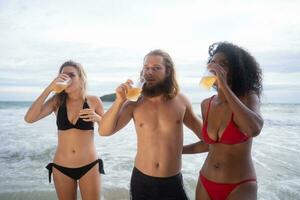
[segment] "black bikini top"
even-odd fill
[[[75,124],[73,124],[69,121],[67,113],[66,100],[66,98],[65,97],[61,105],[58,110],[57,115],[56,123],[58,128],[58,130],[67,130],[73,128],[83,130],[94,130],[94,123],[92,122],[84,122],[82,118],[78,118],[78,119]],[[83,105],[83,109],[85,108],[89,108],[89,106],[87,103],[86,98]]]

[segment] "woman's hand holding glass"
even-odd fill
[[[84,108],[86,109],[81,109],[79,113],[79,117],[83,119],[83,121],[90,122],[100,122],[100,121],[102,117],[96,113],[93,109],[89,108]]]
[[[210,70],[208,69],[210,68],[206,68],[206,69],[200,81],[200,86],[205,89],[208,90],[213,86],[217,79],[216,75]]]
[[[213,62],[214,63],[209,63],[207,67],[207,69],[209,69],[213,74],[214,72],[217,82],[218,88],[225,88],[223,87],[228,86],[227,81],[227,71],[222,66],[218,64]]]
[[[66,89],[71,83],[71,78],[66,74],[61,73],[61,74],[57,75],[59,76],[55,78],[50,85],[51,90],[57,93],[59,93]]]

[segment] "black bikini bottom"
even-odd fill
[[[49,173],[49,183],[51,183],[51,179],[52,169],[54,167],[58,170],[64,174],[68,176],[76,181],[78,180],[85,174],[94,166],[98,163],[99,163],[99,173],[104,174],[105,174],[104,170],[103,163],[102,159],[97,159],[91,163],[81,167],[75,168],[70,168],[61,166],[54,163],[50,163],[45,167],[48,169]]]

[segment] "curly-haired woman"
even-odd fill
[[[218,94],[204,100],[201,104],[202,115],[203,119],[202,136],[202,141],[184,147],[183,153],[194,153],[208,151],[208,155],[200,172],[196,192],[196,199],[210,199],[214,200],[237,199],[257,199],[257,184],[255,171],[251,156],[252,139],[260,133],[263,126],[263,120],[260,111],[260,98],[262,87],[262,73],[260,67],[252,55],[242,48],[227,42],[215,43],[209,47],[209,58],[207,68],[215,74],[217,80],[214,84]]]

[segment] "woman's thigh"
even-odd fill
[[[76,200],[77,198],[77,182],[71,178],[67,176],[58,170],[54,167],[53,168],[53,177],[57,195],[59,200]]]
[[[92,168],[84,175],[80,178],[79,182],[80,192],[83,200],[99,200],[100,198],[100,192],[101,188],[100,181],[100,176],[98,168],[98,164],[97,164]]]
[[[252,182],[247,182],[242,184],[238,186],[229,194],[228,199],[229,200],[256,200],[257,198],[257,183],[254,181],[250,181]]]
[[[210,198],[205,188],[202,184],[200,178],[199,176],[198,181],[196,188],[196,200],[210,200]]]

